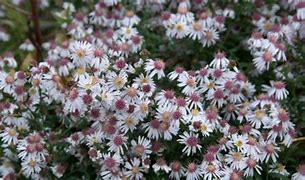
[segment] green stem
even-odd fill
[[[14,10],[20,13],[28,16],[30,14],[28,12],[20,8],[9,3],[5,1],[0,1],[0,5],[4,5],[3,6]]]

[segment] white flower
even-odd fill
[[[142,166],[140,166],[141,161],[139,159],[135,158],[134,159],[130,161],[132,162],[127,162],[125,165],[125,166],[127,169],[128,170],[124,172],[125,175],[131,179],[137,180],[141,180],[143,177],[144,167]]]
[[[172,30],[171,28],[171,36],[176,38],[179,39],[186,37],[189,33],[190,32],[190,28],[186,23],[182,21],[179,21],[174,24],[172,25],[174,26]]]
[[[154,76],[156,73],[159,80],[160,79],[163,77],[165,77],[164,68],[165,70],[165,64],[162,60],[158,59],[154,61],[155,60],[149,59],[145,64],[145,71],[151,74],[150,75],[150,76]]]
[[[220,179],[220,177],[224,175],[224,173],[220,168],[218,164],[214,163],[209,163],[211,164],[205,163],[203,163],[202,166],[202,173],[204,174],[204,178],[205,180]]]
[[[269,69],[269,67],[272,61],[273,62],[277,60],[273,57],[273,56],[271,52],[267,51],[262,51],[264,52],[256,52],[255,54],[256,58],[252,60],[254,61],[253,62],[256,68],[261,72],[262,72]]]
[[[254,175],[254,171],[256,171],[260,176],[261,174],[261,172],[259,172],[263,169],[259,166],[257,159],[253,158],[254,157],[250,157],[246,159],[247,168],[245,170],[244,175],[247,177],[252,177]]]
[[[270,81],[271,87],[266,85],[263,85],[263,90],[267,92],[268,96],[270,97],[274,96],[277,100],[281,100],[286,99],[289,93],[285,88],[286,86],[285,82],[281,81]]]
[[[196,153],[197,149],[200,151],[202,147],[199,143],[198,133],[194,135],[193,133],[184,132],[183,135],[178,136],[182,139],[178,139],[177,141],[181,144],[184,144],[185,146],[182,151],[184,153],[188,156],[192,154]]]
[[[23,174],[27,177],[29,177],[34,176],[34,175],[39,173],[42,169],[42,161],[41,163],[39,159],[37,159],[33,158],[29,157],[27,158],[21,163],[22,169]]]
[[[219,32],[214,29],[215,28],[209,28],[211,29],[206,29],[204,35],[200,41],[204,48],[205,47],[209,47],[215,44],[218,39],[219,41]]]
[[[94,58],[93,53],[93,46],[89,43],[85,41],[76,41],[72,43],[71,44],[70,48],[71,54],[71,58],[73,59],[73,63],[78,67],[86,67],[87,64],[90,64],[91,59],[93,59]]]
[[[171,172],[169,176],[169,177],[177,179],[180,179],[182,175],[184,175],[185,168],[182,166],[180,162],[176,161],[175,161],[173,162],[172,162],[170,166],[171,170]]]
[[[304,20],[305,18],[305,1],[300,1],[296,6],[297,12],[297,16],[300,20]]]
[[[24,43],[19,46],[20,49],[25,51],[29,51],[30,52],[35,50],[35,48],[33,44],[32,44],[30,40],[26,40]]]
[[[178,84],[177,84],[178,86],[183,88],[182,92],[187,95],[191,95],[193,93],[197,90],[197,83],[198,83],[196,79],[197,78],[188,74],[181,74],[183,75],[179,76],[178,80]]]
[[[229,154],[226,154],[225,159],[226,163],[231,166],[230,167],[230,168],[238,170],[242,170],[247,167],[246,161],[246,157],[240,152],[236,152],[233,151],[229,152]]]
[[[297,170],[299,170],[297,172],[293,174],[291,179],[294,180],[304,180],[305,178],[305,166],[303,163],[301,166],[300,164]]]
[[[215,56],[213,60],[210,64],[211,67],[219,69],[222,68],[227,68],[228,64],[229,64],[229,60],[226,58],[224,53],[222,52],[218,52]]]
[[[16,145],[18,142],[18,132],[13,128],[6,127],[3,133],[0,134],[0,138],[1,137],[3,142],[9,145],[11,144]]]
[[[150,149],[151,147],[150,140],[147,139],[147,138],[139,136],[137,142],[134,140],[131,141],[132,149],[133,153],[138,156],[142,157],[146,157],[148,155],[152,152]]]
[[[132,11],[127,11],[124,18],[123,17],[122,24],[125,26],[131,26],[136,25],[140,22],[140,18]]]
[[[186,169],[185,176],[186,176],[186,180],[198,180],[202,178],[203,174],[203,172],[201,166],[198,165],[193,162],[192,162],[190,163],[189,163]]]
[[[165,160],[162,158],[158,158],[160,159],[157,159],[156,163],[152,166],[154,170],[154,172],[159,172],[157,171],[163,170],[167,173],[172,169],[167,165]]]
[[[198,22],[194,22],[192,25],[191,27],[190,25],[189,36],[194,40],[200,40],[203,36],[205,32],[204,33],[203,25],[199,20]]]
[[[127,137],[126,137],[123,135],[114,135],[107,144],[108,147],[109,145],[109,151],[121,154],[124,154],[124,149],[122,148],[127,148],[126,141],[127,143]]]
[[[248,147],[246,146],[250,146],[246,143],[248,142],[248,138],[247,137],[243,135],[234,134],[231,136],[231,140],[233,144],[234,144],[238,151],[244,152],[243,151]]]

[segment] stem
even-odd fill
[[[18,7],[4,1],[0,1],[0,5],[2,5],[6,7],[14,10],[24,15],[28,16],[30,14],[28,12]]]
[[[293,142],[304,141],[305,139],[305,137],[301,137],[293,139]]]
[[[41,33],[39,17],[38,12],[38,4],[37,0],[30,0],[31,4],[31,8],[32,18],[34,25],[35,43],[34,43],[36,50],[36,57],[37,61],[40,61],[42,57],[41,50],[42,52],[42,45],[41,47],[42,41],[42,33]],[[29,33],[31,33],[30,31]]]

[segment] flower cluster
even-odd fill
[[[160,59],[141,59],[133,65],[129,63],[123,57],[111,58],[111,52],[107,53],[99,44],[85,41],[72,41],[63,48],[53,48],[48,53],[54,55],[48,61],[31,68],[28,72],[18,71],[13,74],[2,71],[0,82],[2,98],[5,103],[1,103],[2,124],[6,129],[0,134],[5,152],[5,161],[21,161],[22,171],[26,177],[39,177],[42,169],[50,169],[56,177],[62,177],[65,167],[63,162],[57,162],[52,155],[59,147],[55,144],[46,149],[46,142],[52,142],[52,135],[59,142],[68,143],[64,150],[65,153],[79,158],[79,163],[88,156],[93,163],[99,167],[98,174],[105,179],[119,179],[126,177],[133,179],[140,179],[152,168],[155,173],[165,172],[169,177],[178,179],[182,177],[194,179],[228,178],[232,175],[251,177],[255,173],[260,174],[262,162],[272,165],[277,162],[281,144],[289,146],[295,134],[294,127],[290,120],[288,111],[280,105],[280,101],[286,98],[288,93],[283,82],[271,82],[271,86],[265,85],[262,93],[255,96],[256,91],[254,85],[249,82],[244,74],[238,70],[236,66],[231,66],[224,52],[218,52],[209,65],[197,70],[186,71],[181,67],[177,67],[173,72],[165,73],[165,63]],[[73,127],[75,130],[61,136],[62,131],[43,126],[49,115],[43,113],[43,108],[52,106],[56,114],[55,122],[69,128]],[[171,151],[167,145],[173,146],[180,156],[174,157],[168,156]],[[7,171],[2,171],[2,176],[14,171],[15,166],[6,166]],[[170,83],[167,88],[162,88],[161,80]],[[211,138],[217,142],[205,143]],[[82,122],[87,125],[80,129]],[[42,129],[34,129],[37,124]],[[87,153],[81,153],[85,149]]]
[[[252,16],[252,23],[256,28],[251,37],[248,41],[249,48],[251,53],[254,57],[253,62],[258,72],[261,73],[269,69],[269,68],[273,62],[287,61],[286,55],[287,47],[290,46],[294,46],[294,42],[297,36],[301,33],[302,29],[301,23],[302,17],[297,13],[296,15],[278,16],[276,13],[279,11],[280,7],[279,5],[273,5],[271,10],[265,8],[264,4],[257,4],[259,11]],[[298,7],[298,5],[294,5],[295,2],[290,4],[286,4],[286,9],[290,8],[294,9]]]
[[[161,18],[163,26],[166,28],[166,35],[172,38],[180,39],[186,37],[188,37],[194,40],[198,40],[202,45],[204,47],[208,47],[214,45],[219,39],[219,33],[226,30],[224,22],[226,16],[234,18],[234,11],[227,9],[223,11],[218,11],[218,16],[212,17],[207,10],[200,12],[198,19],[196,21],[194,13],[189,10],[191,5],[189,2],[181,2],[178,6],[177,13],[175,14],[167,11],[162,14]],[[203,6],[204,4],[200,3],[196,4],[194,5],[199,5]]]
[[[231,6],[216,6],[217,2],[206,0],[189,1],[145,0],[127,3],[120,0],[102,0],[88,8],[84,8],[80,12],[72,3],[64,2],[60,12],[54,12],[54,16],[59,23],[60,30],[67,32],[62,39],[60,32],[56,39],[43,43],[44,57],[24,68],[11,52],[0,55],[0,177],[4,179],[24,178],[43,179],[81,176],[82,179],[130,179],[139,180],[151,176],[156,176],[167,179],[185,179],[189,180],[206,179],[222,179],[226,180],[256,177],[269,173],[298,180],[305,179],[305,165],[300,164],[295,174],[288,172],[280,156],[282,151],[291,146],[297,135],[295,125],[292,121],[288,108],[284,103],[289,96],[285,79],[276,75],[277,79],[268,80],[255,85],[231,58],[233,52],[222,47],[205,63],[200,63],[197,68],[184,69],[183,65],[168,66],[168,61],[140,50],[149,46],[144,39],[142,21],[149,22],[147,28],[161,28],[161,33],[165,32],[167,40],[189,38],[200,42],[208,51],[221,42],[223,33],[228,38],[228,21],[235,21],[236,14],[234,7],[239,1],[230,2]],[[280,66],[289,61],[289,55],[298,56],[297,52],[288,47],[295,47],[295,39],[303,37],[305,24],[305,2],[301,0],[283,0],[277,5],[270,5],[261,0],[249,0],[245,2],[255,6],[255,12],[244,12],[254,27],[243,43],[254,57],[253,62],[259,75],[268,70],[277,62]],[[27,38],[18,49],[29,54],[37,50],[37,45]],[[0,41],[9,41],[11,35],[0,26]],[[277,13],[282,7],[295,15],[281,15]],[[42,0],[39,5],[42,10],[50,5],[47,0]],[[21,4],[26,2],[20,0],[14,0],[13,4]],[[147,17],[146,12],[153,13],[156,17]]]

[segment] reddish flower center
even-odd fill
[[[197,169],[197,165],[194,163],[190,163],[188,166],[188,171],[191,173],[195,172]]]
[[[191,136],[187,139],[186,143],[188,143],[186,144],[192,147],[197,146],[198,142],[198,138],[195,137],[195,136]]]

